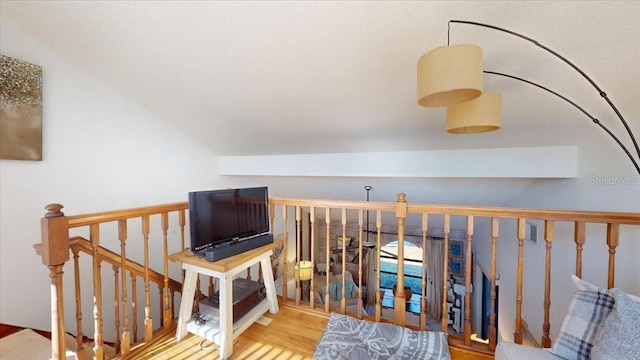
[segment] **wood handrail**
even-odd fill
[[[270,198],[268,202],[274,205],[300,206],[304,207],[312,206],[320,208],[341,208],[370,210],[395,211],[396,202],[366,202],[360,201],[338,200],[314,199],[302,199],[280,198]]]
[[[98,254],[101,260],[105,261],[116,267],[121,267],[121,256],[103,247],[98,247]],[[87,254],[92,255],[93,251],[89,240],[79,236],[70,238],[70,245],[73,249],[75,247]],[[143,277],[145,273],[144,266],[134,261],[127,259],[126,264],[127,270],[136,276]],[[150,269],[149,272],[149,280],[160,285],[164,284],[164,275]],[[171,290],[181,292],[182,290],[182,284],[175,280],[169,279],[168,285]]]
[[[81,215],[68,216],[67,219],[69,228],[75,228],[95,224],[142,217],[145,216],[156,215],[162,213],[188,209],[188,202],[178,202],[176,203],[170,203],[151,206],[132,208],[120,210],[100,212]]]
[[[485,217],[514,218],[543,219],[557,221],[585,222],[594,223],[621,223],[635,225],[640,225],[640,213],[622,212],[598,211],[557,210],[524,208],[490,207],[429,204],[415,204],[407,203],[407,213],[424,213],[458,215],[465,216],[469,215]],[[272,198],[269,201],[275,205],[306,206],[338,208],[390,211],[395,211],[395,202],[373,202],[336,200]]]
[[[408,212],[413,213],[418,213],[427,212],[433,214],[444,214],[465,216],[470,215],[485,217],[516,218],[540,219],[542,220],[597,223],[610,223],[634,225],[640,225],[640,212],[635,213],[629,212],[585,211],[565,210],[535,209],[520,208],[488,207],[450,206],[445,205],[427,204],[417,204],[412,205],[408,205]]]
[[[640,225],[640,213],[599,211],[552,210],[546,209],[490,207],[465,206],[430,204],[409,204],[407,206],[407,213],[424,213],[458,215],[464,216],[469,215],[488,217],[515,218],[542,219],[557,221],[585,222],[594,223],[621,223],[635,225]],[[121,210],[101,212],[67,217],[69,228],[79,227],[97,223],[107,222],[139,217],[143,215],[152,215],[160,213],[188,209],[188,202],[178,202],[152,206],[132,208]],[[274,205],[305,206],[358,209],[369,210],[394,211],[396,202],[377,202],[313,199],[270,198],[269,202]]]

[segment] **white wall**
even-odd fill
[[[29,39],[19,32],[3,23],[0,29],[0,42],[2,54],[43,66],[43,162],[0,160],[0,322],[42,329],[50,329],[49,282],[48,271],[31,246],[40,242],[40,218],[45,214],[44,205],[55,202],[63,204],[65,214],[70,215],[187,200],[187,191],[224,186],[217,174],[217,156],[158,119]],[[69,262],[65,267],[67,285],[72,285],[72,266]],[[73,292],[67,292],[66,297],[67,309],[73,309]],[[91,319],[91,312],[85,312],[84,319]],[[93,285],[84,283],[83,288],[90,290]],[[91,303],[91,297],[83,299],[86,305]],[[67,319],[73,318],[73,312],[67,311]]]

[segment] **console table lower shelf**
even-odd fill
[[[270,305],[267,299],[264,299],[247,313],[235,322],[233,324],[232,332],[233,334],[231,338],[234,339],[266,313],[270,309]],[[203,324],[199,325],[193,320],[189,320],[186,325],[187,332],[194,334],[219,345],[221,344],[220,333],[220,326],[219,321],[213,320],[208,320]]]

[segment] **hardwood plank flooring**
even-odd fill
[[[280,310],[276,315],[268,313],[264,316],[273,319],[269,325],[253,324],[239,336],[234,346],[234,351],[229,360],[277,359],[282,360],[303,360],[312,359],[316,345],[326,326],[329,318],[325,315],[321,315],[291,307],[281,303]],[[219,352],[216,345],[206,340],[200,348],[202,338],[189,334],[186,338],[179,342],[174,339],[175,330],[162,336],[149,347],[134,350],[126,359],[154,360],[159,359],[187,360],[204,359],[219,359]]]
[[[234,353],[228,360],[311,360],[317,344],[328,322],[328,315],[297,308],[281,302],[280,311],[276,314],[265,313],[265,317],[272,319],[269,325],[254,324],[239,336],[234,346]],[[129,355],[125,357],[119,357],[115,359],[158,360],[170,359],[181,360],[220,359],[216,344],[206,341],[200,346],[202,338],[190,334],[180,342],[175,341],[175,325],[169,330],[162,330],[154,334],[154,340],[148,346],[134,347]],[[493,358],[492,354],[483,354],[481,349],[472,350],[461,347],[450,346],[452,358],[458,360],[464,360],[477,359],[488,360]],[[0,338],[16,332],[23,328],[9,325],[0,324]],[[461,339],[450,337],[450,342],[462,343]],[[50,333],[38,331],[43,335],[50,337]]]

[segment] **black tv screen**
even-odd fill
[[[196,253],[209,248],[219,246],[225,246],[238,241],[246,241],[269,232],[268,199],[268,192],[267,187],[248,188],[189,192],[189,205],[191,250]]]

